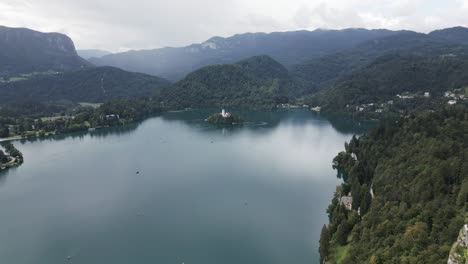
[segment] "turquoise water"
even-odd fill
[[[0,263],[30,264],[73,263],[183,263],[187,264],[236,263],[319,263],[318,243],[321,227],[328,221],[325,211],[339,182],[331,168],[331,159],[343,149],[343,145],[360,127],[350,122],[330,121],[306,111],[286,112],[241,112],[243,118],[251,122],[243,126],[231,128],[214,127],[203,122],[208,112],[193,111],[167,114],[146,120],[140,124],[121,128],[15,143],[24,154],[25,164],[0,176]]]

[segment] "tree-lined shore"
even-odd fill
[[[457,107],[448,107],[435,112],[421,112],[402,118],[383,121],[381,125],[360,138],[354,137],[350,142],[345,144],[345,150],[334,159],[334,167],[339,170],[344,182],[338,187],[332,202],[328,208],[329,224],[323,227],[320,242],[321,259],[327,263],[446,263],[452,245],[456,240],[460,229],[468,220],[468,144],[467,137],[468,128],[468,109],[461,105]],[[344,202],[353,201],[349,209]]]
[[[0,171],[5,170],[9,168],[17,166],[23,163],[24,159],[23,158],[23,154],[10,142],[4,142],[0,145],[5,149],[3,151],[0,147]]]

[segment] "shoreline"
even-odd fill
[[[0,142],[4,142],[18,140],[23,139],[23,137],[21,136],[13,136],[15,137],[1,138],[0,137]]]

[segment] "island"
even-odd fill
[[[222,125],[228,125],[241,124],[245,121],[242,118],[237,115],[225,111],[225,109],[221,109],[223,110],[219,113],[215,113],[209,116],[207,119],[208,122],[213,124]]]

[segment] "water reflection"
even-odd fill
[[[331,168],[331,160],[352,135],[335,130],[327,118],[311,115],[310,111],[244,112],[240,114],[251,122],[243,126],[218,128],[205,122],[208,111],[192,111],[179,113],[169,113],[134,125],[28,141],[19,146],[25,156],[25,164],[7,173],[0,191],[0,217],[4,223],[0,226],[0,262],[20,264],[41,264],[66,262],[66,256],[73,255],[72,261],[91,264],[108,263],[195,263],[199,264],[318,263],[318,239],[322,226],[328,220],[325,212],[338,182]]]
[[[325,115],[307,110],[296,110],[292,111],[288,110],[266,111],[232,110],[245,119],[246,123],[242,126],[237,125],[220,127],[208,124],[204,121],[208,116],[218,110],[191,110],[191,111],[170,112],[161,116],[165,121],[182,122],[196,128],[215,129],[220,129],[225,132],[228,131],[232,132],[239,131],[240,128],[247,129],[258,132],[262,132],[266,129],[273,129],[277,127],[283,122],[300,125],[307,123],[311,123],[322,126],[330,124],[334,129],[344,134],[362,134],[375,125],[375,122],[357,122],[347,117],[332,115]]]
[[[244,125],[224,126],[218,126],[207,123],[204,119],[217,110],[192,110],[187,111],[169,112],[155,118],[160,118],[166,122],[181,124],[202,134],[209,137],[210,142],[215,143],[217,135],[226,136],[234,136],[248,132],[258,136],[252,137],[244,137],[242,142],[238,149],[251,149],[255,146],[261,146],[262,142],[284,142],[284,145],[265,146],[259,147],[265,152],[257,154],[264,156],[270,156],[270,160],[285,164],[284,168],[288,167],[292,170],[309,166],[317,165],[323,161],[329,165],[330,161],[317,158],[313,160],[308,159],[306,150],[302,149],[302,146],[307,146],[306,142],[297,141],[303,136],[299,132],[309,136],[308,141],[313,142],[322,142],[322,137],[326,137],[330,127],[342,134],[363,134],[376,123],[355,122],[342,116],[327,116],[305,110],[285,111],[260,111],[234,110],[248,121]],[[102,139],[109,136],[121,137],[135,132],[145,121],[115,127],[98,129],[92,132],[80,132],[44,137],[30,138],[18,140],[21,144],[43,142],[63,141],[69,139],[82,141],[88,138]],[[282,124],[289,129],[274,134],[275,129]],[[0,174],[0,183],[4,182],[7,172],[3,170]],[[328,146],[318,145],[314,151],[321,151]],[[158,138],[161,143],[167,143],[168,138]],[[285,155],[274,156],[280,149]],[[343,175],[339,170],[337,175],[340,179]],[[8,170],[12,174],[16,168],[12,168]],[[295,131],[295,126],[301,126],[299,130]],[[323,130],[322,134],[316,133]],[[67,153],[58,153],[62,155]]]
[[[235,110],[234,111],[246,119],[246,123],[242,125],[224,126],[218,126],[210,124],[205,121],[205,118],[217,110],[191,110],[189,111],[177,111],[165,113],[160,116],[164,121],[183,123],[194,129],[212,131],[219,131],[222,135],[227,135],[247,129],[259,133],[264,133],[279,126],[283,122],[291,124],[303,125],[309,123],[313,123],[313,125],[326,126],[330,124],[334,129],[343,134],[363,134],[375,125],[375,122],[357,122],[346,117],[333,115],[324,115],[306,110],[298,110],[292,111],[288,110],[268,111]],[[85,136],[101,138],[111,135],[122,136],[134,132],[144,121],[108,128],[103,128],[90,132],[78,132],[59,135],[40,137],[32,137],[19,140],[22,144],[28,142],[36,142],[59,141],[69,138],[82,140]]]
[[[142,122],[135,122],[137,123],[126,124],[128,125],[117,126],[110,128],[103,128],[90,132],[79,132],[64,134],[55,135],[51,136],[37,137],[25,138],[18,141],[23,144],[28,142],[32,143],[36,142],[59,141],[70,139],[75,139],[82,140],[88,136],[92,138],[103,138],[109,135],[113,135],[122,136],[131,133],[139,127]]]

